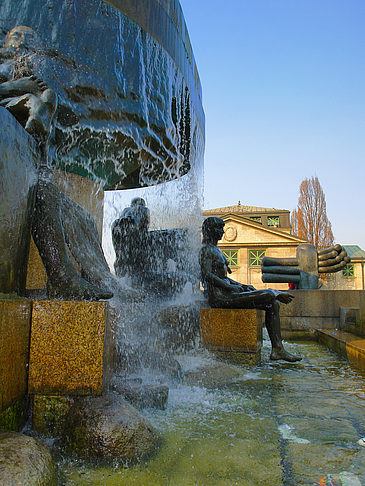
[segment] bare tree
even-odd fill
[[[292,229],[292,233],[306,240],[315,245],[317,249],[328,247],[333,245],[334,239],[330,222],[327,217],[325,196],[323,190],[317,177],[310,177],[312,178],[303,180],[300,186],[300,193],[297,208],[292,213],[291,219]]]

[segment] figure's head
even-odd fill
[[[4,40],[3,46],[1,50],[3,55],[10,57],[15,56],[18,52],[27,50],[36,51],[41,48],[41,43],[35,31],[27,26],[18,26],[9,31]]]
[[[150,222],[150,210],[146,207],[146,203],[144,199],[139,197],[137,197],[132,199],[130,204],[130,208],[126,208],[123,212],[124,213],[126,212],[129,216],[131,213],[135,222],[136,228],[140,231],[148,231],[148,227]]]
[[[202,227],[203,241],[211,240],[215,240],[217,241],[221,239],[224,233],[224,229],[225,223],[221,218],[215,217],[209,217],[204,220]]]
[[[133,198],[131,202],[131,206],[146,206],[146,203],[144,199],[139,197],[135,197],[137,198]]]

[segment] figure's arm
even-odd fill
[[[238,285],[241,289],[243,291],[254,291],[257,289],[254,286],[250,285],[243,284],[239,282],[235,281],[232,279],[228,278],[229,282],[236,286]]]
[[[206,282],[218,287],[228,290],[239,291],[240,289],[239,284],[235,282],[230,279],[222,279],[215,274],[212,270],[213,264],[215,257],[214,253],[209,248],[203,247],[200,253],[200,263],[202,279]]]

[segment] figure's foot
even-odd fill
[[[25,94],[39,94],[46,90],[47,88],[46,84],[35,76],[34,75],[25,77],[18,79],[7,81],[0,84],[0,95],[5,96],[11,97],[16,96],[21,96]]]
[[[77,300],[98,301],[112,298],[114,294],[110,290],[100,285],[93,284],[80,277],[76,278],[77,277],[60,282],[55,282],[51,283],[48,279],[47,286],[47,293],[49,298],[65,300]]]
[[[29,112],[29,117],[25,127],[29,134],[36,135],[47,136],[50,131],[52,120],[56,110],[57,104],[57,98],[53,90],[49,89],[46,89],[40,98],[34,96],[30,99],[28,104]]]
[[[53,90],[46,87],[38,78],[31,78],[24,78],[14,81],[14,83],[26,80],[31,80],[28,82],[35,84],[38,88],[38,94],[34,94],[29,92],[20,96],[10,96],[0,101],[0,104],[10,111],[17,120],[25,127],[26,131],[32,135],[43,137],[47,137],[50,131],[51,125],[57,106],[57,97]],[[1,89],[5,83],[0,84],[0,95],[2,94]]]
[[[270,357],[270,359],[275,361],[278,360],[283,360],[289,362],[296,362],[301,360],[302,358],[298,356],[296,356],[288,352],[283,348],[273,348]]]
[[[277,300],[285,304],[287,304],[291,302],[294,298],[294,295],[284,291],[285,292],[280,292],[277,296]]]

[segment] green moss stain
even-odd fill
[[[72,402],[72,398],[64,397],[34,395],[33,412],[33,429],[46,436],[57,436],[62,435]]]
[[[0,413],[0,429],[3,429],[13,431],[20,431],[25,424],[27,418],[26,409],[25,399],[20,399]]]

